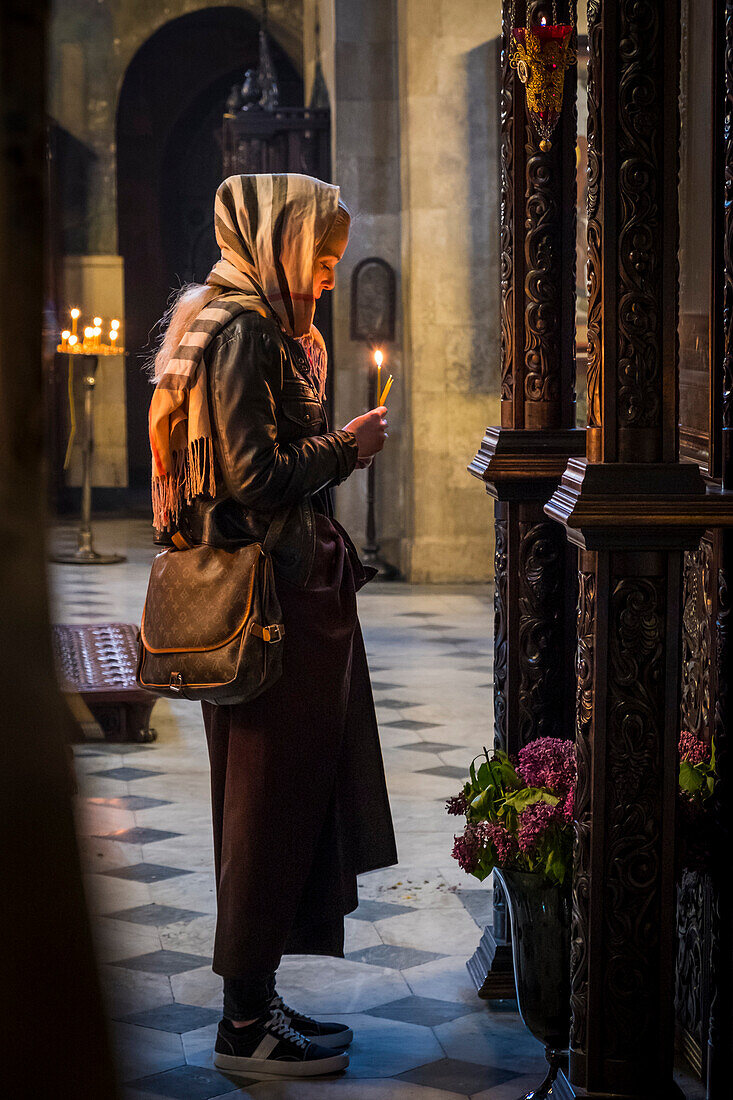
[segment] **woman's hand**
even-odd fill
[[[369,459],[382,450],[386,436],[387,421],[386,416],[387,410],[385,406],[380,406],[354,419],[345,426],[344,430],[352,432],[356,436],[358,448],[358,461]]]

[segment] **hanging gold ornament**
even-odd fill
[[[532,23],[528,4],[527,23],[525,27],[515,27],[514,1],[510,9],[510,22],[513,41],[510,45],[510,64],[517,72],[519,79],[526,86],[527,109],[540,138],[540,150],[547,151],[553,146],[550,139],[559,119],[562,107],[565,70],[577,62],[573,23],[562,24],[558,22],[557,3],[553,0],[552,9],[553,22],[548,24],[544,15],[536,25]]]

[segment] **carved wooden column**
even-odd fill
[[[699,543],[703,527],[712,522],[698,465],[678,462],[677,328],[679,0],[591,0],[589,7],[589,323],[587,462],[573,458],[545,512],[566,525],[569,539],[581,548],[577,664],[577,734],[579,767],[572,942],[572,1027],[569,1071],[553,1087],[553,1096],[664,1100],[681,1095],[673,1081],[673,990],[675,947],[674,862],[680,667],[681,554]]]
[[[730,620],[733,597],[733,530],[720,532],[720,549],[717,574],[717,597],[715,627],[715,697],[713,723],[718,775],[714,800],[715,825],[718,842],[713,864],[713,883],[711,972],[714,976],[707,1057],[707,1093],[709,1100],[722,1100],[731,1088],[731,1052],[733,1048],[733,881],[730,874],[730,847],[733,842],[733,693],[730,682],[733,671],[733,625]],[[733,489],[733,130],[730,121],[733,116],[733,0],[726,0],[720,18],[723,35],[723,109],[718,116],[725,144],[723,157],[722,232],[723,283],[721,308],[722,318],[722,483],[724,491]]]
[[[512,32],[507,1],[503,8],[501,97],[501,426],[488,428],[479,451],[469,468],[495,500],[495,631],[494,710],[495,744],[513,753],[537,736],[573,736],[574,681],[573,671],[576,560],[560,526],[546,517],[542,508],[559,481],[570,455],[583,453],[583,432],[575,429],[575,357],[576,143],[575,67],[566,73],[562,114],[549,151],[540,151],[538,137],[527,114],[525,89],[508,63]],[[496,885],[494,929],[487,929],[469,968],[483,997],[514,995],[506,908]],[[576,22],[575,0],[559,0],[559,19]],[[551,18],[551,4],[532,2],[532,16]],[[525,25],[527,10],[523,0],[516,0],[515,23]]]

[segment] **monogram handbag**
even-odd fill
[[[165,550],[156,556],[152,565],[139,633],[136,680],[139,686],[162,696],[230,705],[251,700],[271,686],[281,675],[284,628],[275,586],[271,553],[282,532],[289,513],[289,507],[275,514],[263,541],[228,550],[204,545]],[[185,547],[185,539],[174,536],[174,542]]]

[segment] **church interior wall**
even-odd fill
[[[491,506],[465,469],[487,424],[499,421],[499,265],[497,39],[500,29],[499,0],[437,0],[428,6],[412,0],[272,0],[268,5],[268,29],[304,76],[307,103],[319,62],[332,110],[332,173],[354,215],[353,233],[334,296],[332,361],[336,376],[334,424],[344,423],[365,407],[370,349],[349,339],[350,277],[356,262],[369,255],[382,256],[396,269],[398,299],[396,340],[384,350],[395,381],[390,397],[390,439],[376,466],[378,527],[383,556],[413,581],[485,581],[493,555]],[[169,20],[209,7],[235,6],[261,15],[257,0],[229,5],[198,0],[172,0],[164,6],[119,0],[66,0],[55,5],[51,46],[51,115],[89,154],[85,221],[69,233],[66,285],[105,287],[108,302],[120,287],[116,207],[115,121],[119,94],[128,65],[142,45]],[[125,486],[127,473],[124,416],[113,416],[121,401],[121,370],[112,359],[100,377],[97,485]],[[361,546],[364,539],[367,472],[359,471],[338,492],[338,515]],[[104,308],[94,300],[77,302],[83,310]],[[77,458],[72,464],[72,484],[79,479]]]

